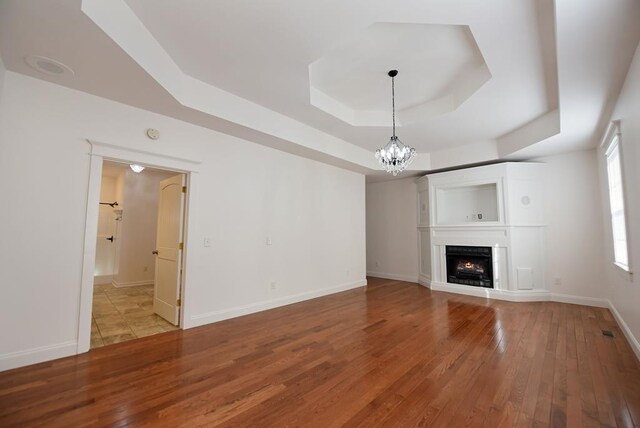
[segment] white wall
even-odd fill
[[[629,276],[613,264],[612,235],[609,211],[609,199],[603,150],[599,151],[599,167],[604,213],[603,219],[605,248],[604,261],[608,297],[612,305],[613,310],[634,348],[636,354],[640,359],[640,283],[638,271],[640,270],[640,170],[640,101],[640,44],[637,49],[611,120],[620,121],[622,154],[622,161],[624,176],[625,199],[628,228],[628,240],[630,247],[630,266],[635,275]]]
[[[366,184],[367,274],[371,276],[417,282],[418,278],[417,221],[417,189],[414,177],[389,181]]]
[[[99,212],[95,266],[94,275],[96,284],[104,284],[111,283],[115,267],[115,251],[117,242],[110,242],[106,238],[117,234],[115,215],[114,210],[120,208],[107,205],[100,205]],[[103,176],[101,183],[100,201],[112,203],[117,200],[116,195],[116,177]]]
[[[89,171],[89,147],[87,139],[201,161],[198,179],[200,188],[193,206],[197,220],[189,226],[199,242],[188,256],[195,261],[187,266],[189,282],[185,298],[193,316],[189,323],[194,325],[365,284],[365,176],[268,148],[193,125],[7,71],[0,115],[0,193],[10,208],[0,210],[1,237],[12,246],[0,245],[0,269],[4,306],[0,314],[0,325],[5,326],[0,343],[0,370],[75,352]],[[143,131],[149,127],[159,128],[163,136],[157,142],[146,138]],[[205,248],[201,244],[205,236],[211,237],[212,247]],[[273,246],[265,246],[266,236],[272,237]],[[269,291],[272,280],[277,283],[276,291]]]
[[[605,294],[601,262],[603,256],[602,241],[602,204],[598,189],[599,185],[597,172],[597,156],[595,150],[568,153],[534,160],[546,164],[544,189],[545,201],[545,216],[547,227],[545,232],[546,276],[547,288],[554,293],[597,299],[603,298]]]
[[[154,283],[154,275],[155,257],[152,253],[156,246],[156,236],[160,181],[175,175],[176,173],[146,169],[138,174],[127,168],[123,174],[123,180],[120,180],[122,197],[119,201],[119,208],[123,210],[122,221],[118,223],[117,244],[117,270],[114,277],[114,286],[124,286],[150,284]]]

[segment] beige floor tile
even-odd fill
[[[127,334],[115,335],[111,336],[103,337],[103,341],[105,345],[113,344],[135,339],[136,337],[133,333],[129,333]]]
[[[125,318],[120,315],[116,316],[103,318],[96,318],[96,323],[100,330],[103,330],[107,328],[124,328],[128,327],[128,323]]]
[[[128,320],[132,320],[142,318],[149,318],[153,317],[154,313],[152,310],[148,310],[140,308],[139,310],[131,310],[124,313],[123,316]]]
[[[127,321],[121,314],[117,313],[115,314],[103,317],[97,317],[95,318],[97,326],[100,328],[105,328],[111,326],[127,326]]]
[[[138,337],[144,337],[165,332],[165,330],[161,327],[156,325],[148,328],[133,328],[134,334]]]
[[[101,309],[95,310],[93,312],[94,317],[99,318],[103,318],[116,315],[119,315],[119,312],[115,308],[112,310],[105,310]]]
[[[99,334],[96,336],[92,334],[91,340],[90,343],[90,349],[93,349],[104,346],[105,345],[103,340],[101,336]]]
[[[153,312],[153,297],[154,289],[153,285],[118,288],[114,287],[110,284],[94,286],[93,315],[91,331],[91,349],[110,344],[179,329],[157,315]]]
[[[154,320],[149,317],[145,317],[143,318],[133,319],[129,319],[127,322],[129,326],[133,329],[139,329],[150,328],[158,326],[158,325],[155,320]]]
[[[164,331],[168,332],[169,331],[174,331],[179,329],[179,327],[168,323],[166,325],[160,326],[162,327]]]

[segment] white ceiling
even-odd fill
[[[538,156],[593,146],[601,134],[640,37],[640,3],[636,0],[485,0],[436,1],[410,0],[387,2],[379,0],[303,2],[292,0],[220,0],[216,2],[156,0],[60,0],[52,3],[33,0],[6,0],[0,3],[0,54],[8,70],[19,72],[184,120],[307,157],[370,174],[376,167],[371,151],[387,142],[390,130],[382,125],[390,110],[389,68],[398,68],[397,97],[399,109],[430,105],[405,117],[397,135],[421,152],[411,168],[418,170],[443,168],[461,164]],[[76,76],[46,76],[25,66],[25,55],[44,55],[71,66]],[[330,105],[311,101],[314,89],[328,97]],[[485,80],[472,77],[477,67],[486,67]],[[367,120],[347,120],[364,116]]]
[[[430,118],[455,110],[488,81],[491,75],[468,26],[458,25],[390,23],[375,23],[361,31],[354,37],[324,55],[309,66],[310,104],[354,126],[382,126],[388,128],[391,121],[391,80],[383,70],[397,69],[400,73],[396,78],[396,94],[397,126],[402,126],[414,122],[413,131],[429,132],[428,125]]]
[[[545,80],[545,69],[552,78],[555,73],[554,40],[540,39],[536,4],[541,0],[490,0],[479,7],[474,0],[451,2],[414,0],[393,2],[377,1],[337,1],[305,2],[290,0],[273,0],[265,2],[228,0],[211,2],[183,1],[178,8],[172,0],[127,0],[127,4],[185,74],[273,110],[371,151],[376,149],[388,137],[389,129],[353,127],[328,115],[310,104],[308,65],[333,53],[344,62],[336,74],[360,66],[353,78],[361,81],[350,91],[342,87],[343,102],[357,104],[357,91],[371,91],[371,85],[379,84],[365,106],[382,107],[390,116],[388,70],[396,67],[401,73],[397,80],[399,105],[417,103],[415,85],[434,80],[433,90],[442,89],[443,77],[438,69],[424,70],[438,59],[444,59],[443,69],[456,72],[463,61],[477,61],[473,46],[451,27],[434,31],[433,27],[384,28],[376,32],[371,26],[376,23],[464,24],[470,27],[494,77],[458,111],[414,123],[399,134],[402,140],[423,152],[495,139],[558,106],[554,79]],[[346,50],[346,55],[336,55],[335,51],[354,41],[356,46]],[[420,80],[410,77],[421,72],[425,74]],[[542,20],[553,21],[553,16],[541,16]],[[427,57],[435,61],[413,61]],[[338,66],[341,61],[331,61],[329,65]],[[362,81],[364,73],[370,76],[366,82]]]

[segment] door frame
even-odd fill
[[[180,328],[184,329],[189,327],[191,318],[190,303],[188,296],[189,282],[192,275],[191,267],[196,266],[193,249],[196,241],[195,237],[197,229],[195,211],[195,201],[197,200],[199,161],[93,141],[87,140],[91,147],[87,199],[81,285],[79,300],[79,310],[77,340],[77,355],[89,351],[90,347],[92,309],[99,207],[102,176],[103,160],[132,164],[139,164],[184,174],[186,178],[187,192],[185,196],[185,217],[183,225],[183,233],[184,249],[182,254],[183,260],[183,270],[181,278],[181,295]]]

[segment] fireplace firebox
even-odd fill
[[[447,282],[489,288],[493,288],[493,274],[492,251],[491,247],[459,246],[446,246]]]

